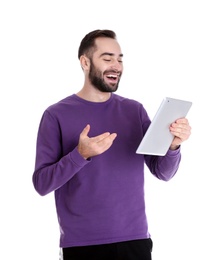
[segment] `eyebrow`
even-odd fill
[[[115,53],[105,52],[101,54],[100,57],[107,55],[110,56],[115,56],[115,54],[113,54]],[[119,54],[119,57],[123,57],[123,54]]]

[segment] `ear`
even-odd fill
[[[89,58],[84,55],[83,54],[80,58],[80,63],[83,70],[89,70],[90,66],[90,62]]]

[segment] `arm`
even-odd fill
[[[59,124],[55,118],[46,111],[43,116],[41,120],[38,132],[36,150],[36,156],[35,169],[33,175],[33,183],[36,190],[40,195],[45,195],[57,189],[63,185],[69,180],[83,167],[91,161],[85,160],[79,153],[76,147],[71,151],[67,154],[62,156],[63,153],[62,148],[61,133]]]
[[[152,156],[146,155],[145,158],[145,162],[149,169],[151,173],[159,179],[161,180],[168,181],[175,175],[179,167],[180,161],[181,161],[181,157],[180,148],[176,149],[178,150],[169,150],[165,156]]]
[[[40,195],[45,195],[59,188],[67,182],[86,165],[91,161],[91,157],[98,155],[109,149],[116,137],[115,133],[111,134],[107,132],[97,136],[89,138],[88,135],[90,128],[89,124],[84,128],[74,146],[72,151],[67,154],[62,156],[63,152],[61,131],[59,123],[56,119],[47,112],[45,112],[42,118],[39,128],[37,140],[36,160],[35,169],[33,176],[33,183],[35,188]]]
[[[174,176],[178,169],[181,158],[180,149],[180,145],[190,137],[191,132],[191,128],[187,119],[185,118],[181,118],[173,122],[170,126],[170,131],[174,136],[174,138],[170,146],[170,148],[166,155],[162,157],[158,156],[146,156],[145,159],[147,165],[149,169],[152,173],[154,175],[158,178],[162,180],[168,181],[169,180]]]

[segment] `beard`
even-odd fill
[[[104,79],[103,78],[103,74],[100,70],[96,69],[91,59],[91,65],[89,73],[89,79],[94,87],[100,91],[103,92],[113,92],[117,91],[120,80],[120,78],[117,83],[109,84],[105,83]],[[107,72],[116,72],[111,70]]]

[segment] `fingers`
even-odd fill
[[[181,118],[172,123],[170,127],[170,132],[176,137],[173,140],[172,145],[179,145],[184,141],[188,139],[191,134],[191,128],[187,119],[185,118]]]
[[[112,141],[115,139],[116,135],[114,132],[114,134],[110,134],[109,132],[106,132],[102,134],[94,137],[91,137],[91,140],[96,143],[102,142],[106,140],[111,140],[109,141],[113,140]]]
[[[170,127],[171,132],[175,134],[173,135],[179,136],[184,135],[188,135],[188,138],[191,133],[191,128],[187,119],[179,119],[177,120],[175,121],[177,122],[172,123]]]
[[[116,133],[111,133],[113,134],[107,133],[105,133],[101,135],[94,138],[93,138],[94,140],[93,141],[91,137],[92,145],[95,149],[94,150],[96,154],[100,154],[104,152],[108,149],[109,149],[117,135]]]
[[[104,133],[94,137],[91,137],[90,139],[94,142],[98,143],[103,140],[107,137],[109,137],[111,141],[112,139],[112,142],[115,138],[116,136],[115,132],[114,134],[110,134],[109,132],[106,132]],[[83,130],[81,134],[82,138],[90,138],[88,136],[88,134],[90,130],[90,125],[88,124]]]

